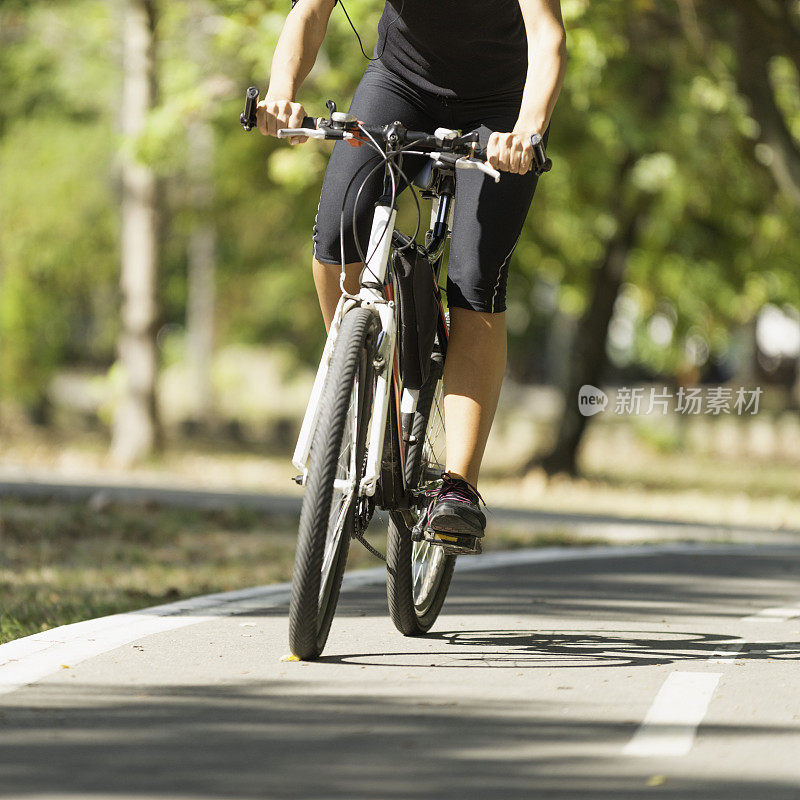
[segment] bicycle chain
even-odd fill
[[[354,531],[351,537],[358,541],[373,555],[385,562],[387,561],[386,556],[379,551],[365,539],[364,535],[370,519],[374,510],[374,498],[359,498],[359,506],[363,506],[357,510],[354,522]],[[372,505],[370,508],[370,501],[372,501]]]
[[[374,497],[359,497],[357,500],[357,506],[354,521],[354,529],[352,537],[361,543],[367,551],[381,560],[387,562],[386,556],[379,551],[365,539],[364,535],[375,508],[374,502]],[[364,455],[364,469],[366,468],[367,454]]]
[[[386,556],[379,551],[364,538],[364,534],[359,531],[353,533],[353,538],[357,540],[373,555],[385,562],[387,562]]]

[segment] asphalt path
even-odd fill
[[[650,547],[551,549],[462,558],[445,609],[434,631],[425,638],[402,638],[389,622],[380,569],[350,574],[324,657],[315,663],[287,662],[286,586],[277,586],[209,597],[61,628],[0,647],[0,796],[7,798],[199,798],[641,798],[800,798],[800,547],[671,544]]]

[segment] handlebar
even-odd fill
[[[257,109],[259,97],[259,91],[257,87],[249,87],[246,92],[244,110],[240,115],[240,123],[246,132],[248,132],[257,126]],[[320,118],[315,118],[307,116],[303,118],[301,127],[304,129],[316,129]]]
[[[539,175],[548,172],[552,169],[552,160],[546,156],[545,146],[541,135],[537,133],[531,135],[531,143],[534,149],[534,168]],[[487,147],[476,147],[474,156],[485,160],[487,156]]]
[[[364,126],[352,115],[336,111],[336,104],[330,100],[326,104],[330,111],[330,117],[304,117],[299,128],[280,128],[277,133],[278,138],[301,136],[318,139],[348,140],[357,145],[367,140],[364,130],[377,141],[388,145],[395,150],[412,146],[428,151],[431,158],[438,163],[449,164],[460,169],[478,169],[498,181],[501,174],[486,163],[487,149],[481,145],[476,131],[461,135],[456,131],[440,128],[433,133],[408,131],[400,122],[378,127]],[[257,126],[257,111],[259,92],[256,87],[249,87],[246,92],[245,107],[240,116],[240,123],[246,132]],[[538,176],[552,169],[552,160],[546,156],[544,143],[540,134],[532,134],[531,141],[534,152],[534,170]]]

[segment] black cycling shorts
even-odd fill
[[[537,177],[532,171],[522,175],[503,172],[498,183],[479,171],[460,171],[456,173],[455,202],[447,281],[448,305],[485,312],[504,312],[508,265],[521,233],[537,185]],[[411,86],[378,62],[372,61],[368,66],[355,92],[349,111],[367,125],[381,126],[398,120],[411,130],[432,132],[438,127],[480,132],[481,143],[485,146],[492,131],[512,131],[517,120],[521,98],[518,91],[500,92],[484,97],[456,100],[429,93]],[[313,233],[314,257],[324,263],[340,265],[340,219],[345,191],[355,172],[369,159],[372,165],[381,163],[373,148],[363,145],[358,148],[340,140],[335,144],[325,175]],[[381,194],[384,169],[380,168],[374,173],[360,195],[356,224],[362,252],[366,252],[375,202]],[[346,264],[360,261],[353,237],[353,212],[357,190],[372,166],[362,170],[347,195],[344,207],[344,251]],[[424,156],[404,156],[403,169],[410,179],[426,163]]]

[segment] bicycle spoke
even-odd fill
[[[412,558],[412,563],[413,579],[412,586],[415,591],[426,566],[426,560],[430,547],[430,543],[426,542],[414,543]]]
[[[413,544],[411,561],[412,579],[412,592],[413,600],[416,605],[424,605],[438,573],[444,554],[441,548],[432,546],[427,541]],[[440,381],[432,399],[428,425],[425,434],[422,457],[423,474],[437,473],[444,469],[445,439],[444,435],[443,400],[442,385]]]
[[[416,543],[412,555],[412,594],[415,604],[420,604],[430,591],[441,561],[444,557],[443,551],[437,547],[433,547],[427,542]]]

